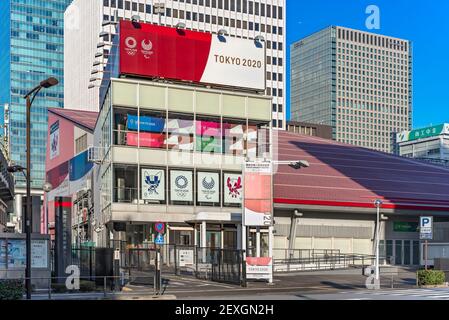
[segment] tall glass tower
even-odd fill
[[[16,164],[26,167],[26,106],[23,96],[41,81],[51,76],[56,78],[60,81],[59,85],[42,91],[36,98],[31,111],[31,186],[35,191],[41,190],[44,182],[47,126],[47,107],[63,107],[63,30],[64,11],[72,0],[0,0],[0,16],[3,26],[0,30],[0,105],[9,104],[10,123],[9,128],[9,151],[10,159]],[[20,194],[26,185],[23,175],[16,174],[16,192]],[[3,110],[0,116],[3,120]]]

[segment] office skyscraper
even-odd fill
[[[9,157],[15,164],[26,167],[26,105],[23,96],[41,81],[52,76],[57,78],[61,83],[57,86],[41,91],[34,102],[31,113],[31,185],[35,194],[42,193],[42,186],[44,182],[47,127],[47,107],[63,107],[63,13],[72,0],[34,0],[30,1],[16,0],[0,0],[0,18],[3,25],[0,31],[0,106],[9,104]],[[16,174],[16,201],[21,199],[20,194],[24,193],[26,184],[22,174]]]
[[[412,122],[412,48],[411,41],[340,27],[332,26],[311,35],[291,45],[291,120],[331,125],[333,129],[333,138],[338,141],[387,152],[393,152],[393,137],[395,133],[410,129]]]
[[[133,15],[138,15],[142,22],[157,23],[168,26],[174,26],[179,22],[185,23],[187,29],[216,33],[221,29],[225,29],[230,37],[253,38],[259,35],[263,36],[266,42],[267,52],[267,95],[273,96],[273,127],[285,128],[285,70],[286,66],[285,37],[286,16],[285,11],[285,0],[194,0],[190,1],[154,0],[97,0],[93,1],[75,0],[66,12],[65,65],[66,80],[65,93],[65,105],[70,108],[90,110],[98,110],[98,87],[91,88],[88,93],[87,88],[91,85],[100,85],[100,79],[90,83],[91,78],[102,79],[102,72],[91,74],[92,70],[101,70],[110,49],[109,45],[110,35],[115,33],[115,27],[106,22],[115,22],[120,18],[131,19]],[[154,12],[154,3],[165,3],[164,13],[160,16]],[[94,67],[95,61],[103,63]],[[100,37],[100,32],[106,32],[104,36]]]

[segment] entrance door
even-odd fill
[[[219,231],[207,231],[206,238],[207,247],[210,248],[221,248],[221,232]]]

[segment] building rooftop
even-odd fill
[[[86,129],[91,132],[93,132],[95,128],[96,121],[98,116],[98,112],[85,111],[81,110],[66,109],[60,108],[49,108],[48,111],[59,116],[68,120]]]
[[[285,165],[280,166],[274,180],[274,204],[307,205],[341,207],[374,208],[373,203],[375,199],[382,199],[384,203],[382,207],[391,209],[449,211],[449,168],[426,163],[385,153],[320,138],[279,131],[278,146],[279,160],[306,160],[310,163],[310,167],[297,170]]]

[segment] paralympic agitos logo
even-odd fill
[[[138,53],[137,47],[138,43],[136,39],[135,38],[130,36],[125,39],[125,46],[126,46],[125,50],[129,56],[134,56]],[[149,59],[150,57],[153,53],[152,48],[153,50],[153,43],[149,40],[143,39],[140,44],[141,46],[141,52],[143,55],[145,59]]]

